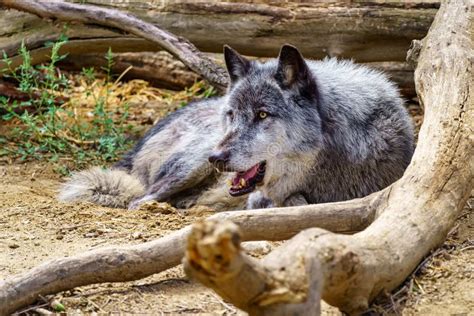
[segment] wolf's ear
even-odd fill
[[[240,78],[246,75],[249,71],[251,66],[251,62],[242,56],[228,45],[224,45],[224,54],[226,65],[231,81],[234,82]]]
[[[299,89],[301,93],[313,95],[316,91],[316,83],[303,57],[296,47],[286,44],[281,48],[278,60],[278,66],[275,78],[279,81],[281,85],[287,88],[294,88]]]

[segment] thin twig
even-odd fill
[[[49,306],[49,302],[45,303],[42,304],[38,305],[37,305],[30,307],[27,308],[14,313],[14,314],[11,315],[15,315],[13,316],[19,315],[26,314],[27,312],[35,310],[35,309],[44,307]]]

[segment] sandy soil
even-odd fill
[[[56,201],[55,196],[59,183],[58,177],[47,165],[30,163],[0,167],[0,278],[5,278],[14,274],[23,272],[49,259],[72,255],[95,248],[112,245],[136,244],[144,241],[158,238],[174,230],[189,224],[200,216],[182,216],[178,214],[164,214],[141,211],[130,212],[125,210],[104,208],[87,203],[63,204]],[[165,272],[139,281],[120,284],[106,284],[84,287],[62,293],[56,296],[65,306],[68,312],[116,312],[157,314],[192,313],[235,314],[235,309],[229,307],[218,299],[216,295],[200,286],[188,281],[184,276],[180,266]],[[37,305],[45,305],[40,300]]]

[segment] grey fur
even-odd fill
[[[63,187],[59,196],[59,200],[64,201],[87,201],[104,206],[117,207],[126,207],[130,201],[132,199],[143,194],[145,189],[138,179],[130,175],[125,171],[116,169],[106,170],[95,167],[88,170],[73,174],[71,178]]]
[[[197,203],[225,209],[241,208],[246,204],[247,197],[231,198],[224,181],[230,174],[216,172],[206,158],[213,152],[226,152],[230,155],[224,170],[243,171],[262,161],[266,161],[266,172],[262,185],[248,197],[247,207],[252,208],[338,201],[361,197],[383,188],[400,178],[410,161],[413,151],[413,131],[411,121],[395,86],[381,73],[348,61],[329,59],[318,61],[305,61],[294,47],[286,45],[282,49],[278,59],[262,63],[247,60],[228,47],[225,51],[226,62],[231,75],[231,87],[224,97],[192,104],[158,123],[116,167],[126,171],[146,188],[146,193],[129,200],[131,209],[148,200],[169,201],[180,207],[187,207]],[[73,177],[63,190],[62,197],[87,197],[87,194],[70,193],[78,188]],[[259,119],[259,110],[269,114],[265,119]]]

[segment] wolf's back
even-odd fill
[[[103,169],[99,167],[94,168],[76,173],[62,186],[59,196],[59,200],[66,202],[81,201],[85,201],[90,202],[104,206],[126,208],[131,200],[140,196],[144,193],[144,187],[139,179],[120,169]]]

